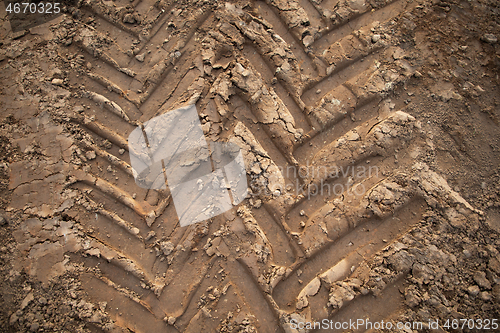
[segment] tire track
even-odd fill
[[[375,7],[368,5],[366,1],[360,1],[364,4],[360,10],[349,10],[346,12],[339,11],[338,7],[348,8],[347,1],[341,0],[335,6],[336,10],[327,10],[334,16],[338,15],[338,19],[332,20],[329,27],[329,31],[326,32],[311,45],[313,52],[319,54],[340,39],[365,26],[374,22],[386,22],[398,16],[403,12],[411,9],[408,6],[409,2],[406,0],[397,0],[383,1],[384,5]]]
[[[371,256],[386,247],[387,243],[405,233],[420,221],[422,211],[426,206],[424,200],[411,200],[395,212],[394,216],[383,218],[373,217],[364,219],[355,223],[356,227],[327,245],[321,251],[314,255],[302,265],[297,267],[295,274],[291,274],[289,278],[280,283],[274,291],[275,298],[280,300],[280,308],[291,310],[295,307],[302,306],[299,294],[313,280],[318,276],[330,283],[347,278],[353,270],[357,268],[366,261],[370,261]],[[300,268],[300,276],[296,273]],[[292,305],[287,306],[288,302]]]
[[[273,30],[284,40],[298,60],[301,71],[304,75],[311,77],[315,77],[318,75],[317,70],[317,65],[315,62],[315,58],[303,48],[299,40],[296,39],[290,32],[287,26],[282,21],[272,8],[268,4],[263,1],[259,1],[255,3],[254,11],[255,9],[256,14],[262,16],[263,19],[271,25]]]
[[[400,279],[410,268],[396,269],[382,287],[369,278],[381,254],[402,255],[400,239],[419,223],[425,209],[437,209],[451,220],[459,214],[476,213],[444,180],[415,158],[422,158],[428,142],[418,121],[403,110],[393,112],[395,105],[389,98],[413,72],[388,38],[372,39],[377,28],[372,21],[388,21],[405,10],[407,1],[364,3],[360,8],[352,8],[352,1],[269,1],[241,8],[232,4],[214,4],[137,1],[124,11],[122,1],[111,11],[104,2],[94,3],[82,18],[97,17],[96,24],[109,30],[109,36],[99,33],[88,24],[80,24],[72,49],[86,52],[71,76],[72,99],[83,106],[69,113],[66,129],[78,139],[70,157],[80,162],[66,172],[66,190],[76,190],[75,205],[64,212],[65,218],[79,221],[81,241],[71,257],[85,264],[88,273],[82,277],[91,299],[108,302],[108,311],[118,325],[136,332],[172,332],[225,331],[230,325],[267,332],[295,332],[287,327],[291,319],[347,318],[348,311],[388,318],[402,302],[396,295]],[[241,205],[217,217],[181,228],[168,192],[135,188],[126,137],[137,125],[186,103],[196,103],[206,139],[236,143],[242,149],[249,181],[260,181],[252,189],[252,196]],[[387,311],[376,311],[380,303],[365,296],[366,290],[395,302]],[[383,170],[375,175],[357,175],[354,168],[368,165]],[[329,189],[341,186],[340,192],[316,193],[326,185]],[[297,175],[304,167],[316,170],[316,174]],[[405,157],[398,170],[398,155]],[[67,236],[64,225],[57,233]],[[354,193],[362,185],[364,193]],[[327,8],[336,9],[329,16]]]
[[[242,52],[244,57],[249,60],[259,73],[268,87],[272,86],[278,96],[283,102],[285,104],[292,115],[298,128],[302,129],[306,134],[310,129],[310,125],[307,118],[304,114],[300,107],[290,95],[290,92],[286,90],[281,83],[281,82],[276,79],[269,65],[257,52],[253,46],[245,45]]]

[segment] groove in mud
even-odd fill
[[[365,127],[369,127],[389,114],[383,112],[382,103],[378,98],[364,105],[353,110],[352,114],[347,114],[340,122],[334,123],[315,135],[296,148],[294,152],[294,156],[301,164],[305,164],[313,159],[313,158],[326,144],[334,141],[349,131],[355,128],[361,124]]]
[[[122,291],[114,289],[118,295],[125,291],[131,294],[137,295],[138,299],[146,296],[152,292],[141,287],[141,280],[117,266],[109,263],[108,261],[103,258],[97,258],[89,255],[83,256],[71,255],[76,262],[81,262],[95,274],[93,277],[101,281],[108,279],[113,282],[115,286],[118,286],[123,289]],[[147,304],[141,304],[142,307],[149,310],[151,307]]]
[[[295,297],[297,296],[304,286],[320,273],[325,271],[353,252],[357,252],[360,255],[359,260],[366,260],[388,245],[387,240],[390,242],[406,232],[421,219],[422,214],[427,206],[423,200],[417,198],[395,212],[394,216],[386,218],[382,220],[375,218],[370,219],[360,224],[354,229],[333,243],[326,246],[302,265],[296,268],[303,271],[300,277],[296,274],[291,274],[289,278],[279,283],[274,290],[273,295],[280,308],[290,310],[294,308]],[[301,284],[299,280],[303,281]]]
[[[362,184],[365,188],[369,188],[382,178],[382,173],[377,169],[382,166],[379,164],[384,164],[383,157],[371,157],[370,162],[374,166],[364,174],[365,178],[359,176],[357,167],[364,167],[366,164],[366,159],[360,160],[356,164],[350,165],[344,170],[339,170],[339,177],[334,179],[329,179],[324,181],[322,189],[315,193],[310,193],[312,187],[304,190],[306,197],[302,200],[298,202],[287,212],[285,221],[292,231],[299,233],[302,229],[299,222],[306,222],[309,216],[325,205],[326,202],[330,202],[336,198],[345,195],[344,190],[355,188],[358,184]],[[305,216],[301,216],[301,211]]]
[[[290,266],[295,260],[294,251],[291,246],[289,239],[281,227],[267,211],[265,207],[261,207],[261,208],[253,210],[253,216],[258,221],[268,221],[266,222],[262,222],[258,225],[261,227],[271,244],[273,253],[274,264],[282,266]]]
[[[276,146],[273,140],[269,136],[263,124],[258,123],[251,108],[244,99],[237,95],[234,95],[230,97],[228,105],[233,112],[235,118],[243,123],[246,127],[250,129],[255,138],[268,154],[277,166],[286,169],[288,163],[284,155]]]
[[[279,80],[276,84],[273,84],[274,72],[271,65],[263,58],[253,46],[246,44],[243,49],[244,56],[248,59],[261,75],[264,81],[268,86],[273,88],[278,96],[282,101],[290,112],[294,119],[296,128],[302,128],[306,134],[310,129],[310,125],[307,118],[304,113],[290,95],[290,93]]]
[[[84,48],[77,47],[72,45],[70,49],[84,54],[84,58],[85,62],[93,62],[92,68],[90,72],[96,71],[101,76],[110,81],[110,82],[118,87],[125,93],[134,85],[135,79],[118,70],[114,65],[100,58],[96,58]],[[71,82],[77,87],[85,83],[93,85],[97,85],[101,89],[94,90],[100,94],[107,92],[107,88],[85,76],[75,75],[71,72],[70,77]],[[120,95],[119,98],[123,98]]]
[[[90,99],[86,99],[88,108],[81,113],[89,119],[94,119],[93,122],[99,122],[103,127],[112,128],[116,131],[120,132],[125,138],[133,129],[133,124],[141,115],[139,110],[132,104],[128,101],[122,98],[120,98],[118,106],[121,107],[123,106],[122,110],[131,110],[129,111],[125,111],[130,117],[130,121],[127,121],[102,105],[99,104]],[[115,94],[101,88],[102,96],[106,97],[105,95],[111,96]]]
[[[244,296],[245,302],[250,308],[256,319],[258,332],[271,333],[281,332],[281,331],[277,315],[262,292],[257,283],[252,277],[252,274],[242,264],[237,261],[231,261],[227,263],[228,274],[233,282],[242,292]]]
[[[123,200],[108,193],[104,193],[96,187],[82,182],[78,182],[73,185],[74,188],[78,189],[83,192],[90,193],[89,195],[93,201],[99,203],[100,206],[109,211],[114,211],[119,212],[119,216],[123,219],[128,220],[127,216],[133,216],[134,226],[141,230],[142,228],[141,223],[145,225],[146,223],[143,219],[140,212],[140,207],[137,207],[137,210],[133,210],[132,205],[123,203]]]
[[[150,22],[153,26],[157,25],[157,21],[161,19],[162,13],[164,17],[166,14],[160,10],[155,6],[158,2],[159,1],[153,0],[142,0],[134,6],[135,11],[142,15],[142,21]],[[152,17],[156,18],[156,20],[151,20]]]
[[[180,318],[180,323],[188,324],[192,314],[197,305],[201,291],[201,286],[205,283],[213,266],[215,257],[208,259],[204,252],[192,252],[184,255],[184,258],[179,258],[183,263],[190,262],[194,262],[201,257],[203,258],[202,265],[197,265],[183,264],[175,276],[171,278],[168,282],[159,298],[163,311],[170,315]],[[169,268],[167,274],[171,273]]]
[[[137,40],[138,36],[137,32],[127,27],[113,23],[104,17],[99,15],[93,16],[89,10],[84,9],[83,12],[85,17],[91,18],[95,19],[96,26],[96,30],[102,32],[106,32],[106,35],[110,37],[113,42],[118,48],[118,49],[111,53],[120,56],[120,60],[122,61],[126,59],[124,56],[126,56],[125,52],[129,49],[134,41]],[[126,66],[126,61],[121,64]]]
[[[309,19],[313,26],[318,26],[320,31],[321,31],[327,27],[327,25],[321,14],[317,9],[311,2],[310,0],[298,0],[299,5],[304,9],[307,14]]]
[[[286,25],[268,4],[263,1],[258,1],[255,5],[260,15],[273,26],[273,30],[289,45],[292,52],[298,59],[302,74],[312,77],[316,77],[317,75],[316,67],[311,58],[305,51],[300,41],[297,40],[289,31]]]
[[[186,73],[192,64],[189,59],[189,55],[193,52],[197,43],[192,41],[196,38],[195,32],[213,17],[212,13],[205,13],[197,20],[195,25],[184,38],[178,40],[178,42],[174,45],[179,45],[183,46],[175,52],[180,52],[180,58],[170,59],[167,58],[159,59],[159,62],[165,62],[165,68],[156,82],[149,82],[150,86],[146,87],[146,91],[142,93],[142,85],[139,89],[140,91],[138,98],[141,110],[148,109],[158,110],[169,98],[172,93],[170,85],[163,83],[172,71],[176,74],[179,69],[181,73]],[[152,99],[153,95],[155,96],[159,95],[163,96],[165,93],[168,97],[158,97]],[[179,86],[179,78],[175,81]],[[160,91],[157,95],[156,92],[160,87]],[[166,93],[165,90],[170,91],[170,93]],[[170,53],[167,57],[171,57]],[[147,82],[143,82],[145,85]]]
[[[134,302],[127,297],[119,293],[114,289],[91,275],[87,274],[82,276],[82,282],[88,287],[86,289],[91,299],[106,302],[106,309],[114,320],[118,326],[126,328],[133,332],[141,333],[152,332],[161,332],[165,330],[166,325],[161,319],[157,318],[142,306]]]
[[[186,88],[199,76],[199,71],[196,69],[191,69],[191,63],[185,57],[176,63],[175,69],[170,66],[170,68],[166,70],[163,77],[144,101],[140,108],[143,113],[142,119],[146,121],[157,115],[158,111],[161,109],[166,109],[176,101],[176,99],[184,93]],[[177,85],[164,84],[164,82],[177,82]]]
[[[138,39],[139,35],[139,31],[131,27],[127,26],[121,22],[114,22],[110,17],[106,17],[105,13],[99,12],[94,8],[90,5],[86,5],[83,9],[88,18],[94,16],[98,18],[103,25],[107,26],[110,30],[114,29],[118,29],[122,31],[128,35],[133,36]],[[108,31],[107,29],[103,31]]]
[[[353,322],[359,319],[363,319],[372,323],[379,322],[389,316],[394,315],[403,309],[404,298],[401,292],[405,285],[404,279],[401,278],[396,281],[386,286],[383,292],[380,296],[376,297],[372,295],[359,296],[347,304],[337,313],[333,317],[335,322],[349,322],[350,319]],[[364,332],[372,332],[374,331],[364,329],[367,327],[359,325],[359,328],[349,331],[353,333]],[[344,332],[344,330],[338,330],[334,328],[328,332]],[[312,330],[311,333],[313,332],[317,333],[322,331]]]
[[[88,117],[78,116],[72,116],[70,119],[71,122],[81,125],[86,131],[91,132],[90,134],[92,137],[96,137],[107,140],[118,147],[128,152],[128,144],[125,138],[118,134],[113,130],[94,121],[91,121]]]
[[[360,59],[356,59],[346,67],[337,70],[330,75],[322,78],[318,83],[314,83],[314,85],[306,90],[301,97],[305,104],[312,106],[322,99],[326,94],[350,79],[360,74],[372,66],[373,66],[378,56],[377,52]]]
[[[319,39],[314,42],[311,46],[315,54],[320,54],[332,44],[355,31],[376,21],[384,22],[394,18],[401,14],[405,9],[408,3],[408,0],[397,0],[384,7],[371,12],[366,12],[358,16],[343,24],[333,28],[334,29],[326,33]]]

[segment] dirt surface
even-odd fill
[[[7,332],[301,332],[321,331],[312,325],[325,319],[340,323],[359,320],[400,323],[422,322],[422,327],[381,330],[367,327],[329,328],[322,331],[459,332],[478,332],[480,320],[500,320],[500,43],[500,6],[496,0],[467,1],[385,0],[280,0],[226,2],[202,1],[141,0],[87,1],[63,8],[64,13],[53,21],[13,33],[2,2],[0,6],[0,290],[0,330]],[[206,140],[236,143],[243,153],[250,192],[248,198],[231,210],[203,222],[181,228],[169,190],[148,190],[135,185],[127,138],[133,130],[154,117],[195,102]],[[474,319],[466,327],[460,319]]]

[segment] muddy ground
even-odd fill
[[[337,321],[361,320],[424,323],[421,329],[384,330],[395,332],[477,332],[479,320],[500,318],[500,6],[497,1],[355,0],[242,1],[238,2],[125,0],[89,1],[63,7],[63,15],[47,23],[13,33],[4,6],[0,3],[0,290],[0,332],[306,332],[293,323],[330,320]],[[236,143],[243,152],[251,192],[248,199],[228,212],[187,227],[180,227],[169,190],[146,190],[135,185],[126,138],[135,127],[156,116],[195,101],[206,139]],[[333,168],[364,170],[371,165],[377,173],[363,172],[333,176],[319,172]],[[442,325],[455,319],[474,319],[474,326],[454,328]],[[345,189],[339,193],[302,190],[323,185]],[[286,170],[313,170],[304,177]],[[437,329],[428,325],[437,319],[442,326]],[[365,327],[338,331],[365,331]]]

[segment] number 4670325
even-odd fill
[[[37,4],[33,3],[24,2],[22,3],[9,3],[5,11],[10,14],[13,13],[17,14],[21,13],[34,14],[38,13],[41,14],[55,14],[60,13],[60,6],[59,8],[60,3],[45,3],[41,2]]]

